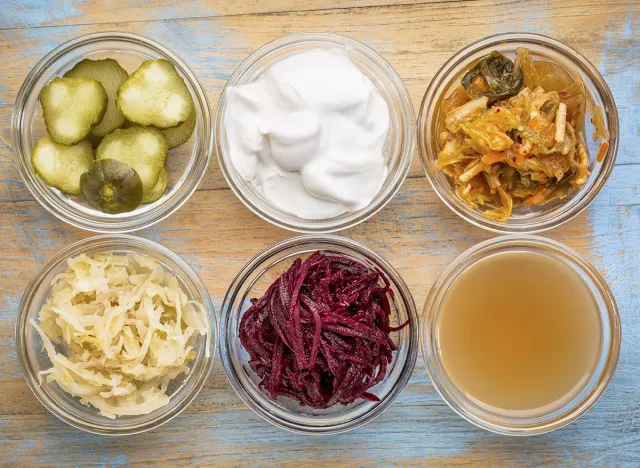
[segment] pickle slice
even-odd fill
[[[113,159],[101,159],[93,162],[88,171],[81,176],[80,181],[82,193],[89,204],[103,212],[114,214],[132,211],[141,203],[143,191],[142,182],[137,172],[129,166]]]
[[[161,130],[167,141],[169,149],[177,147],[188,141],[191,136],[192,135],[196,125],[196,114],[194,111],[185,122],[176,127]]]
[[[88,171],[93,161],[93,149],[89,141],[83,140],[73,146],[68,146],[57,143],[49,137],[43,137],[36,144],[32,152],[31,159],[32,166],[40,178],[47,184],[69,194],[76,195],[81,193],[80,184],[81,175]]]
[[[93,139],[103,137],[114,130],[120,127],[124,122],[125,118],[118,108],[116,102],[117,96],[117,92],[121,84],[127,79],[129,75],[119,64],[116,60],[112,59],[96,60],[84,59],[78,63],[63,76],[72,78],[81,77],[87,77],[92,78],[100,82],[105,89],[108,99],[106,111],[102,119],[92,130],[90,134]]]
[[[113,159],[130,166],[137,172],[142,182],[144,193],[150,192],[157,183],[159,175],[165,164],[168,150],[167,143],[162,133],[157,129],[150,127],[135,126],[127,129],[118,129],[103,138],[96,151],[96,159]]]
[[[143,193],[142,203],[152,203],[156,201],[163,196],[167,188],[169,179],[168,174],[164,167],[161,171],[156,184],[148,193]]]
[[[39,96],[43,111],[43,115],[48,134],[55,142],[69,146],[76,144],[87,136],[95,125],[101,121],[106,111],[108,98],[105,90],[98,80],[86,77],[78,78],[54,78],[43,88]]]
[[[146,126],[152,125],[160,129],[175,127],[186,121],[194,111],[194,104],[190,93],[184,81],[170,61],[161,59],[157,60],[147,60],[121,85],[118,91],[117,102],[118,107],[127,119],[135,123]]]

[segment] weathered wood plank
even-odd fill
[[[7,463],[28,465],[42,459],[42,453],[55,454],[46,458],[46,466],[92,465],[109,466],[164,464],[173,466],[202,465],[229,466],[307,466],[311,465],[342,466],[525,466],[631,466],[637,463],[640,447],[628,434],[629,417],[614,404],[606,405],[604,401],[577,423],[564,429],[560,438],[557,433],[533,438],[509,439],[471,428],[436,398],[419,406],[401,404],[404,394],[400,401],[373,423],[353,432],[336,436],[313,438],[290,434],[265,424],[246,408],[227,411],[207,411],[191,408],[166,427],[152,432],[121,439],[100,437],[71,430],[51,416],[19,416],[5,422],[2,428],[6,438],[0,442]],[[599,436],[605,430],[618,436],[614,441]],[[637,415],[637,403],[632,410]],[[28,434],[24,428],[33,428]]]
[[[5,9],[0,11],[0,29],[47,26],[65,24],[97,24],[126,21],[147,21],[169,19],[198,18],[250,14],[321,10],[340,8],[345,9],[392,5],[440,3],[466,0],[307,0],[303,2],[294,0],[250,0],[243,2],[215,2],[204,0],[192,0],[178,4],[170,0],[121,0],[117,2],[108,2],[97,0],[89,0],[81,2],[54,0],[36,0],[25,2],[18,0],[11,0]]]
[[[422,304],[433,281],[455,255],[479,241],[489,238],[491,234],[469,225],[449,211],[439,200],[424,177],[407,179],[396,197],[376,217],[342,234],[371,246],[387,258],[405,277],[418,305]],[[184,207],[159,225],[135,233],[158,242],[182,255],[199,273],[208,287],[210,294],[220,301],[238,270],[257,252],[280,240],[290,237],[290,233],[267,224],[251,212],[227,189],[198,191]],[[0,297],[18,299],[22,288],[41,265],[63,247],[91,234],[66,225],[47,213],[34,201],[0,202],[0,217],[12,221],[1,226],[3,242],[0,246],[0,255],[6,267],[0,271]],[[598,257],[589,246],[594,240],[587,236],[595,230],[593,216],[610,211],[626,212],[640,205],[638,182],[640,178],[640,164],[615,169],[609,186],[595,204],[597,211],[590,210],[555,230],[549,232],[548,236],[570,244],[584,255]],[[612,226],[611,233],[637,233],[639,227],[632,222],[621,226]],[[235,242],[239,234],[248,233],[252,236],[244,236],[242,244]],[[9,299],[6,312],[17,304]],[[22,286],[17,289],[11,280]],[[3,324],[13,326],[8,319]]]
[[[66,4],[60,3],[60,14],[39,8],[43,2],[22,2],[22,8],[38,8],[43,19],[10,18],[27,26],[81,22],[101,24],[21,29],[0,32],[0,208],[0,424],[0,464],[11,466],[125,465],[150,463],[282,466],[308,464],[375,466],[407,465],[530,466],[638,466],[640,462],[639,406],[640,396],[640,178],[640,87],[639,3],[635,1],[486,0],[364,8],[334,9],[287,13],[293,2],[251,2],[242,4],[193,2],[175,7],[162,0],[156,8],[146,8],[143,1],[122,2],[115,13],[107,2],[90,1],[78,5],[82,18],[65,13]],[[412,379],[394,406],[376,421],[352,433],[321,439],[298,437],[271,427],[249,411],[231,390],[219,361],[200,396],[184,414],[157,431],[124,439],[108,439],[80,433],[51,417],[29,391],[18,365],[12,333],[21,292],[37,269],[61,248],[90,234],[65,225],[46,213],[28,194],[12,161],[9,127],[12,102],[26,73],[47,51],[71,37],[102,29],[122,29],[146,35],[171,46],[196,70],[214,107],[226,79],[243,58],[262,43],[292,31],[321,30],[344,33],[368,43],[384,55],[404,78],[417,109],[433,73],[451,54],[468,42],[498,31],[525,30],[549,34],[572,45],[597,64],[610,85],[618,103],[621,121],[619,164],[604,190],[589,209],[576,219],[545,235],[569,244],[593,261],[610,283],[619,305],[623,324],[623,344],[619,368],[602,400],[580,421],[556,433],[529,439],[508,439],[477,430],[451,412],[432,389],[420,358]],[[164,244],[187,260],[202,277],[217,305],[236,273],[254,253],[292,234],[267,225],[245,208],[226,186],[214,160],[200,188],[181,210],[157,226],[135,233]],[[420,309],[436,276],[460,251],[492,235],[470,226],[447,210],[430,188],[415,157],[410,176],[395,199],[373,219],[341,234],[368,244],[390,260],[406,279]],[[315,0],[305,3],[305,9],[338,5]],[[378,0],[355,0],[342,6],[376,5]],[[256,15],[235,16],[242,7]],[[139,22],[111,23],[135,18]],[[233,240],[243,236],[242,247]]]

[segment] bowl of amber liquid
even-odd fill
[[[540,434],[563,427],[583,415],[603,394],[615,370],[619,355],[621,335],[620,320],[615,301],[606,283],[594,268],[576,252],[560,243],[545,238],[532,236],[505,236],[483,242],[463,253],[440,276],[426,301],[421,324],[422,349],[426,366],[436,389],[448,405],[461,416],[478,427],[501,434],[518,436]]]

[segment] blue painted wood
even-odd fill
[[[31,27],[41,27],[55,25],[106,23],[122,21],[142,21],[184,18],[198,18],[245,14],[319,10],[334,8],[349,8],[406,3],[401,0],[307,0],[303,2],[295,0],[279,0],[275,1],[249,0],[242,2],[215,2],[204,0],[189,0],[182,2],[176,2],[172,0],[126,0],[110,1],[88,0],[13,0],[5,2],[5,8],[0,9],[0,29]],[[454,0],[421,0],[413,3],[435,3]]]
[[[219,361],[201,394],[186,412],[167,425],[149,433],[120,440],[80,433],[49,416],[23,383],[13,339],[13,328],[21,291],[40,265],[65,245],[89,235],[57,221],[34,202],[19,178],[11,157],[9,122],[12,102],[25,74],[46,52],[68,38],[99,29],[95,26],[71,26],[0,31],[0,57],[7,58],[0,70],[0,372],[0,465],[119,466],[149,463],[239,465],[347,464],[360,466],[429,465],[640,466],[640,204],[640,42],[638,38],[640,5],[636,2],[586,3],[554,1],[508,1],[496,4],[483,0],[439,5],[367,9],[356,11],[121,24],[116,27],[134,31],[171,45],[196,70],[214,104],[227,77],[252,48],[285,32],[306,29],[334,29],[366,41],[384,54],[404,77],[417,107],[433,71],[459,47],[490,32],[524,29],[553,35],[582,51],[597,64],[614,93],[620,111],[621,135],[618,163],[608,184],[584,215],[545,235],[566,242],[588,257],[606,277],[618,301],[623,322],[623,343],[619,367],[607,392],[594,408],[579,421],[555,433],[529,439],[510,439],[477,430],[451,412],[434,392],[420,359],[411,380],[393,407],[372,424],[350,433],[319,439],[289,434],[269,426],[247,409],[230,388]],[[200,189],[178,213],[159,225],[136,233],[175,250],[197,269],[218,305],[235,273],[255,252],[291,234],[271,227],[246,210],[225,185],[216,164],[212,164]],[[388,258],[407,280],[420,308],[431,285],[442,269],[464,249],[491,236],[458,220],[434,195],[416,162],[399,195],[373,219],[342,234],[366,243]],[[242,245],[229,241],[252,233]],[[454,27],[457,37],[441,38]],[[64,22],[66,5],[57,21]]]

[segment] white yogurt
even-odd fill
[[[252,83],[227,88],[224,122],[230,158],[236,170],[280,210],[304,219],[325,219],[361,209],[368,205],[380,190],[387,173],[386,161],[383,150],[389,127],[389,113],[387,104],[373,84],[353,63],[344,49],[315,49],[289,56],[273,64]]]

